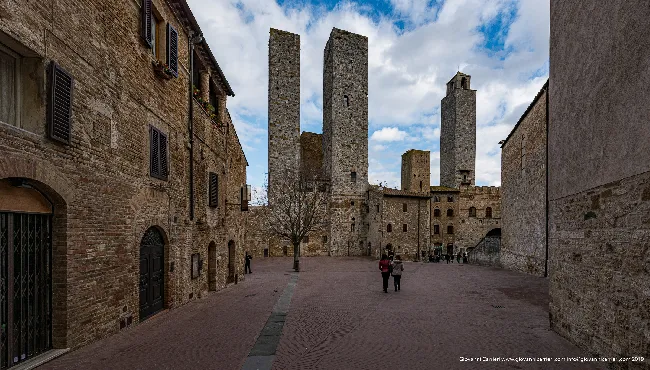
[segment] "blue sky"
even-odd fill
[[[384,0],[368,1],[289,0],[187,0],[236,96],[228,99],[227,104],[248,160],[248,182],[256,189],[263,185],[267,167],[267,117],[268,47],[269,27],[301,34],[301,131],[322,132],[322,75],[323,49],[333,26],[367,36],[369,40],[369,178],[371,183],[383,182],[399,188],[401,154],[411,148],[431,151],[431,186],[439,183],[440,100],[444,97],[446,83],[459,70],[472,76],[472,88],[477,90],[477,144],[476,179],[478,185],[500,185],[500,150],[498,142],[506,137],[548,77],[549,0]]]

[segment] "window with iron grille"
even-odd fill
[[[210,172],[209,175],[209,206],[212,207],[218,207],[218,176],[216,173]]]
[[[167,136],[159,130],[152,126],[150,126],[150,176],[163,180],[168,180],[168,166],[167,143]]]

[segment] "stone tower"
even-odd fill
[[[368,37],[333,28],[324,51],[323,102],[323,148],[325,176],[330,180],[330,228],[331,234],[330,252],[334,255],[359,255],[365,253],[365,228],[362,218],[365,208],[364,204],[368,183]]]
[[[401,176],[401,190],[413,192],[430,192],[430,152],[426,151],[411,149],[406,152],[402,155]]]
[[[447,83],[447,92],[441,103],[441,113],[442,117],[440,143],[440,185],[450,187],[458,188],[462,185],[475,186],[476,132],[476,90],[470,90],[470,75],[459,72]]]
[[[297,171],[299,167],[300,139],[300,35],[271,28],[269,43],[269,72],[268,95],[268,171],[269,201],[272,205],[275,190],[273,186],[273,179],[291,171]]]

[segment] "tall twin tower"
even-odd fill
[[[364,36],[333,28],[324,50],[323,85],[323,121],[321,178],[329,183],[330,195],[329,207],[330,223],[328,234],[332,254],[358,254],[363,247],[362,210],[368,184],[368,39]],[[269,43],[268,126],[269,148],[269,201],[271,205],[279,189],[274,188],[274,178],[299,169],[301,164],[300,131],[300,35],[271,28]]]

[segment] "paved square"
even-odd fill
[[[589,355],[548,329],[548,280],[520,273],[470,265],[406,262],[401,291],[393,292],[391,279],[388,293],[383,293],[377,261],[361,258],[338,258],[302,258],[296,286],[291,289],[290,303],[279,341],[272,340],[259,342],[277,343],[275,354],[265,358],[273,360],[272,368],[277,370],[300,369],[541,369],[606,369],[603,363],[553,362],[554,357],[584,357]],[[268,363],[253,349],[261,332],[272,336],[276,331],[270,315],[286,305],[288,287],[293,275],[291,258],[254,259],[252,266],[253,274],[247,276],[246,281],[174,310],[164,312],[141,324],[52,361],[38,369],[241,369],[249,355],[256,356],[248,362]],[[551,362],[461,362],[461,357],[552,357]],[[271,354],[265,346],[263,354]]]

